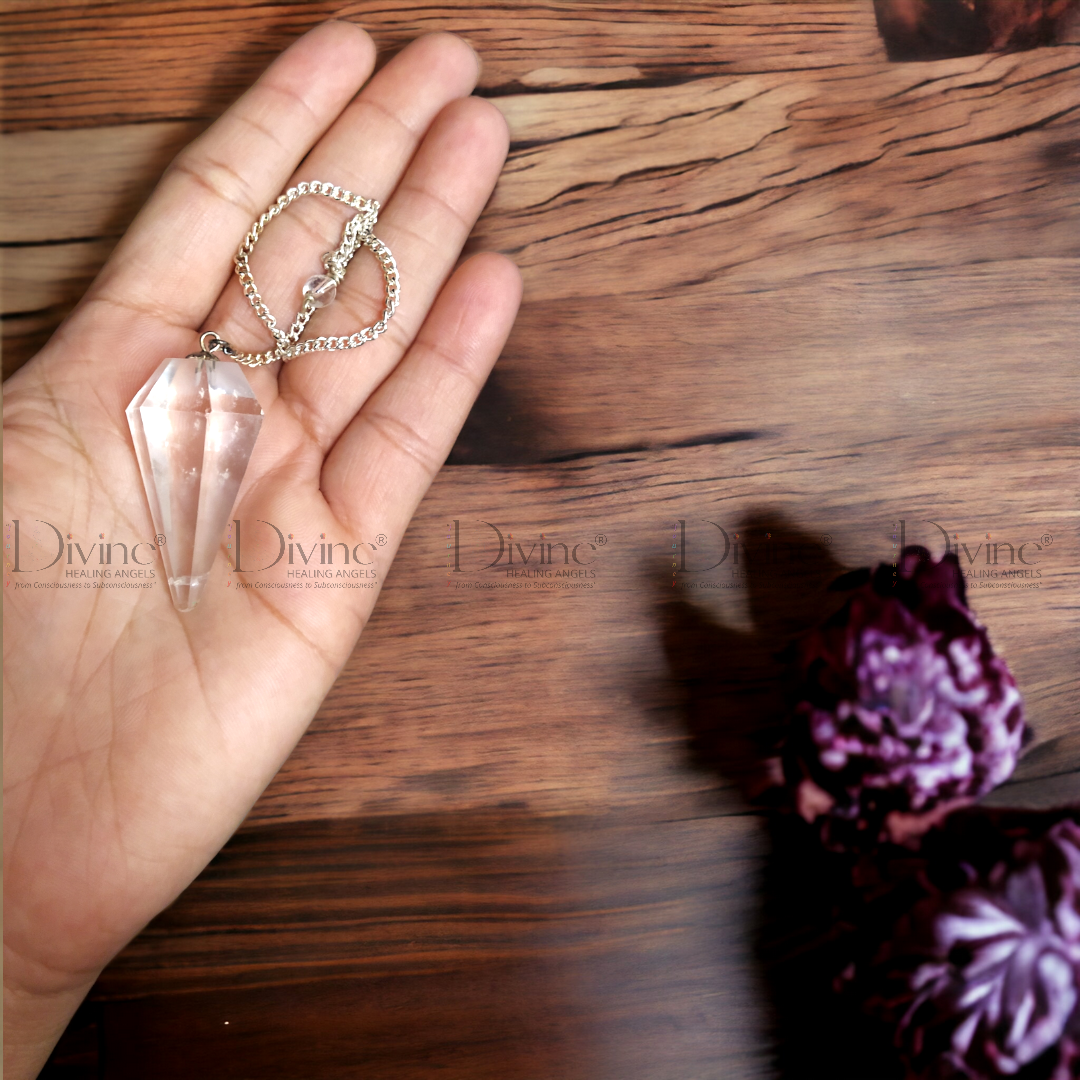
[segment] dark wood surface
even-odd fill
[[[822,612],[825,584],[841,570],[886,558],[896,524],[940,553],[943,527],[973,573],[985,569],[985,544],[1039,544],[1037,589],[973,588],[972,602],[1017,675],[1037,740],[995,802],[1044,807],[1080,798],[1077,506],[1080,33],[1027,52],[890,63],[869,3],[740,3],[381,6],[370,3],[102,4],[5,4],[4,371],[29,357],[90,280],[174,151],[212,118],[292,35],[332,12],[361,21],[387,51],[427,28],[461,31],[484,55],[483,88],[509,117],[514,145],[503,179],[470,244],[509,252],[525,272],[526,301],[502,361],[405,539],[371,625],[312,727],[237,836],[189,890],[109,966],[50,1067],[52,1077],[597,1077],[685,1080],[775,1076],[777,1047],[790,1040],[764,941],[772,842],[765,818],[745,800],[751,733],[776,715],[776,647]],[[492,559],[486,520],[522,543],[582,544],[596,574],[580,590],[458,588],[498,573],[447,575],[447,527],[457,519],[464,568]],[[675,521],[686,520],[688,568],[707,565],[717,521],[743,544],[740,567],[671,577]],[[819,1075],[806,1043],[779,1066],[786,1076]]]

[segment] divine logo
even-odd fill
[[[606,541],[606,537],[598,536],[592,541],[583,541],[572,544],[550,541],[542,533],[537,540],[515,540],[512,533],[505,534],[498,526],[483,520],[478,520],[495,534],[487,537],[487,556],[494,552],[494,558],[473,570],[463,569],[461,563],[461,524],[459,519],[453,519],[452,538],[448,536],[453,553],[452,573],[465,573],[480,572],[500,566],[511,568],[566,566],[573,564],[583,567],[590,565],[594,560],[594,554]]]
[[[1033,547],[1040,552],[1053,541],[1050,535],[1044,535],[1041,541],[1026,541],[1018,545],[1002,540],[991,541],[991,534],[987,532],[985,540],[977,543],[973,552],[968,543],[960,540],[959,533],[950,533],[938,523],[926,519],[926,524],[934,526],[944,539],[945,554],[954,553],[959,561],[962,552],[968,566],[973,565],[981,552],[984,552],[985,566],[998,565],[1007,550],[1009,566],[1018,562],[1026,566],[1037,565],[1038,561],[1024,557],[1024,549]],[[907,544],[906,533],[906,519],[899,519],[899,541],[898,548],[901,552]]]
[[[715,569],[725,562],[732,552],[733,547],[731,538],[726,530],[715,522],[702,519],[705,523],[716,529],[723,541],[723,550],[718,559],[710,565],[698,568],[687,567],[687,554],[686,523],[685,519],[678,519],[678,532],[673,547],[677,546],[677,558],[672,561],[677,564],[676,569],[680,572],[698,573],[707,572]],[[738,541],[736,541],[734,562],[738,562]]]
[[[756,530],[751,534],[729,531],[715,521],[704,519],[695,527],[692,542],[687,539],[687,519],[678,519],[670,534],[671,565],[673,580],[677,575],[709,573],[727,563],[735,574],[740,573],[751,563],[761,567],[801,561],[812,554],[818,543],[816,538],[774,537],[772,533]],[[1039,541],[1009,542],[986,532],[984,540],[974,543],[962,541],[958,532],[949,533],[942,525],[927,519],[924,523],[934,529],[944,542],[944,554],[955,554],[962,567],[972,567],[979,558],[988,567],[1002,564],[1032,566],[1040,561],[1033,555],[1044,550],[1054,541],[1052,535],[1045,533]],[[897,519],[893,524],[891,536],[892,563],[895,567],[898,553],[913,541],[909,538],[906,519]],[[831,534],[822,534],[819,546],[828,547],[832,542]],[[701,525],[711,527],[702,532]],[[936,535],[927,546],[936,541]]]
[[[370,566],[374,560],[363,560],[361,549],[368,548],[375,552],[376,544],[369,542],[359,542],[351,548],[343,541],[326,541],[325,536],[319,541],[312,542],[310,551],[306,551],[302,542],[288,543],[282,530],[272,523],[259,519],[257,523],[266,525],[273,530],[278,541],[278,551],[276,557],[266,565],[258,568],[245,567],[241,565],[240,543],[240,521],[234,519],[235,535],[235,545],[232,568],[239,573],[261,572],[276,566],[287,555],[287,565],[306,565],[312,564],[318,551],[318,566],[335,565],[335,550],[340,548],[337,565],[342,566],[352,564]]]
[[[65,537],[55,525],[41,519],[36,519],[38,523],[46,526],[56,538],[56,554],[52,559],[40,566],[32,567],[21,565],[23,554],[21,550],[21,524],[19,519],[12,519],[12,573],[32,573],[48,570],[64,559],[66,548],[66,565],[87,566],[96,553],[98,566],[129,565],[129,561],[140,566],[152,566],[157,549],[153,543],[139,542],[132,544],[115,541],[105,543],[103,539],[88,545],[88,550],[84,551],[82,542],[73,540],[65,544]],[[140,547],[147,547],[149,558],[144,561],[139,552]],[[51,537],[47,537],[45,559],[51,553]]]
[[[163,546],[168,542],[165,536],[157,537],[158,543],[106,541],[103,535],[88,544],[63,534],[59,528],[47,521],[35,519],[47,529],[44,542],[33,536],[35,530],[30,530],[30,552],[25,551],[26,544],[20,519],[12,519],[10,533],[10,568],[13,573],[36,573],[50,569],[63,561],[64,565],[77,567],[100,566],[153,565],[159,544]],[[326,541],[325,536],[311,543],[309,551],[302,542],[288,543],[281,529],[269,522],[258,521],[271,529],[278,543],[276,556],[266,566],[253,568],[241,565],[240,544],[240,520],[233,520],[231,563],[236,572],[257,572],[269,569],[285,559],[289,565],[348,565],[371,566],[373,561],[365,558],[368,549],[376,551],[376,544],[369,542],[361,542],[351,546],[343,542]],[[41,565],[24,565],[29,560]]]

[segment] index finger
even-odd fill
[[[176,157],[93,286],[87,300],[100,299],[195,330],[203,322],[233,271],[233,255],[251,223],[274,200],[296,167],[366,81],[374,66],[376,49],[369,35],[352,23],[331,21],[317,26],[284,51],[220,119]]]

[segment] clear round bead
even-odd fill
[[[336,299],[337,285],[332,278],[323,274],[310,277],[304,284],[302,290],[305,298],[310,298],[315,308],[322,308],[328,306]]]

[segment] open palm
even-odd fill
[[[244,564],[262,567],[280,550],[276,535],[264,549],[255,522],[274,522],[308,544],[322,535],[353,547],[385,534],[386,546],[364,547],[381,584],[403,531],[446,454],[507,335],[521,294],[517,270],[501,256],[481,255],[455,268],[463,243],[494,185],[507,149],[506,127],[497,109],[470,95],[479,69],[467,45],[445,34],[418,39],[369,80],[376,52],[368,36],[351,24],[329,22],[296,42],[224,116],[178,157],[87,296],[44,350],[7,382],[4,405],[5,521],[51,522],[78,540],[150,540],[154,534],[123,409],[163,358],[193,352],[199,331],[211,329],[240,349],[259,352],[271,343],[231,275],[232,256],[251,223],[290,183],[326,180],[383,203],[376,234],[395,252],[402,280],[401,305],[385,336],[357,351],[312,354],[246,372],[266,415],[233,515],[251,532]],[[181,615],[173,608],[159,561],[152,588],[76,590],[8,587],[5,593],[5,1063],[11,1078],[32,1076],[98,972],[117,950],[186,886],[230,835],[298,740],[355,644],[379,589],[244,589],[245,573],[230,574],[223,550],[195,611]],[[266,229],[251,263],[268,306],[286,326],[299,306],[299,286],[338,243],[350,211],[328,199],[301,199]],[[382,280],[374,259],[360,251],[333,306],[315,315],[311,332],[342,335],[374,321],[381,309]],[[12,579],[62,580],[63,559],[51,571]]]

